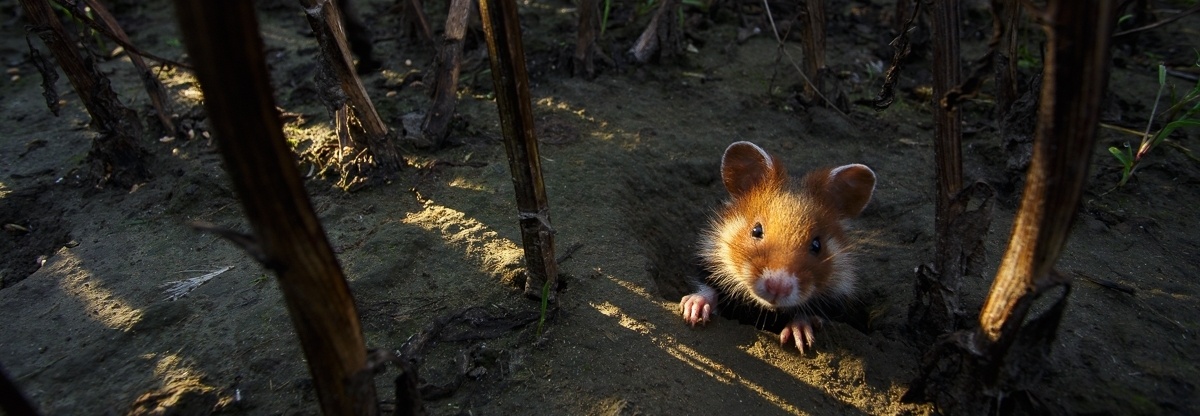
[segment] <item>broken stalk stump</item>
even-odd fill
[[[351,132],[351,145],[355,150],[352,155],[365,148],[373,157],[374,165],[383,169],[385,173],[399,171],[401,164],[401,160],[390,138],[387,127],[382,121],[355,70],[338,8],[331,0],[299,0],[319,44],[324,63],[331,70],[338,85],[345,96],[345,103],[341,105],[347,107],[349,111],[335,109],[333,112],[353,116],[364,135],[361,139]],[[349,123],[342,124],[343,128],[349,128]]]
[[[601,22],[600,13],[600,0],[580,0],[576,47],[573,57],[573,76],[582,76],[590,80],[595,78],[595,63],[594,57],[598,52],[597,40],[598,41]]]
[[[91,126],[100,134],[93,141],[88,157],[95,166],[95,173],[101,183],[112,183],[120,187],[129,188],[152,177],[145,161],[149,154],[137,143],[142,133],[142,127],[136,113],[122,104],[107,79],[96,67],[92,58],[81,56],[47,1],[41,0],[20,0],[31,25],[29,29],[38,35],[50,50],[77,93],[82,103],[91,117]]]
[[[253,235],[232,238],[266,267],[274,270],[308,365],[323,415],[370,415],[379,414],[371,371],[366,369],[366,350],[357,312],[347,282],[308,199],[294,158],[282,132],[282,122],[273,97],[252,1],[175,0],[175,6],[187,50],[195,63],[195,71],[204,95],[204,103],[229,176],[253,230]]]
[[[456,111],[458,83],[467,28],[471,7],[471,0],[451,0],[441,47],[440,46],[437,61],[437,74],[434,84],[434,97],[422,127],[422,135],[425,141],[420,144],[436,149],[442,147],[449,133],[450,124]]]
[[[803,36],[803,49],[805,61],[804,71],[809,82],[804,86],[804,99],[809,102],[815,102],[819,99],[818,94],[822,88],[822,73],[826,70],[825,55],[826,40],[825,23],[825,0],[806,0],[803,14],[806,18],[806,24],[802,24]]]
[[[515,0],[480,0],[480,11],[489,53],[496,99],[500,115],[501,127],[515,190],[527,270],[524,292],[527,297],[542,298],[543,287],[547,288],[547,296],[552,301],[557,288],[557,265],[554,254],[553,238],[554,231],[550,223],[549,208],[541,172],[538,144],[535,134],[527,74],[519,22]]]
[[[674,58],[683,52],[683,29],[677,17],[681,6],[681,0],[662,0],[646,28],[628,51],[636,62],[644,64],[656,59],[661,60]]]

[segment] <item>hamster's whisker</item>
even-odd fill
[[[841,255],[852,252],[853,244],[844,244],[846,245],[839,244],[837,250],[831,252],[829,256],[822,260],[822,263],[832,261]]]

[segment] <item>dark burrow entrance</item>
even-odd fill
[[[63,227],[63,210],[54,202],[56,198],[49,186],[39,185],[31,188],[15,191],[3,197],[4,203],[0,205],[0,224],[3,224],[4,231],[0,240],[0,250],[4,255],[0,262],[0,289],[10,287],[23,280],[39,269],[45,258],[51,255],[70,240],[68,233]]]

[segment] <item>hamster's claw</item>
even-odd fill
[[[680,303],[683,317],[685,321],[694,327],[698,323],[702,324],[707,323],[710,318],[712,310],[711,301],[701,294],[692,294],[683,297]]]
[[[806,347],[811,348],[814,341],[814,326],[819,326],[820,322],[819,318],[797,317],[793,321],[783,328],[780,335],[781,346],[789,343],[789,340],[793,340],[796,346],[803,355],[805,353]]]

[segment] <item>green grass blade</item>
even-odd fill
[[[603,37],[606,28],[610,13],[612,0],[604,0],[604,9],[602,15],[601,28],[598,36]]]
[[[1128,165],[1132,163],[1132,159],[1128,156],[1126,152],[1115,146],[1108,147],[1108,149],[1113,156],[1120,161],[1122,165]]]

